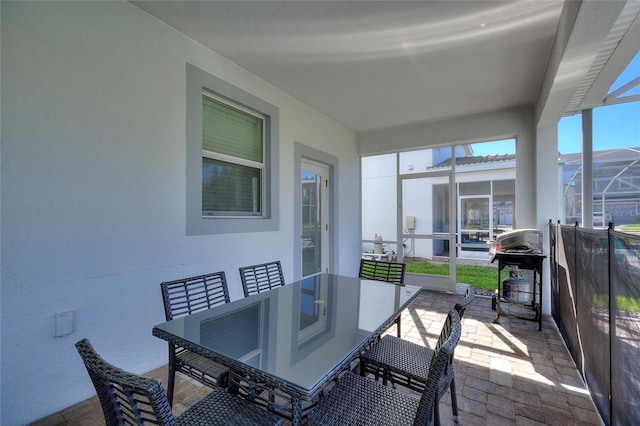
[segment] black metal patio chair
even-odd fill
[[[381,374],[385,385],[389,380],[394,385],[399,384],[416,391],[421,392],[428,379],[430,361],[435,353],[433,349],[391,336],[386,335],[361,356],[361,373],[365,375],[370,373],[375,375],[376,381]],[[442,397],[449,387],[451,390],[452,409],[455,423],[458,421],[458,409],[453,366],[452,365],[445,379],[440,385],[438,398]],[[462,319],[467,308],[475,298],[475,289],[469,285],[464,296],[456,304],[454,309]]]
[[[88,339],[82,339],[75,344],[95,388],[103,410],[107,426],[138,425],[154,424],[159,425],[222,425],[226,426],[241,425],[282,425],[282,419],[218,387],[213,388],[212,392],[178,416],[174,417],[160,380],[131,373],[114,366],[103,359],[94,349]]]
[[[241,280],[245,297],[285,285],[284,278],[280,261],[275,261],[266,263],[243,267],[239,268]]]
[[[368,279],[387,282],[399,285],[404,285],[405,270],[406,266],[404,263],[379,261],[368,259],[360,259],[359,278]],[[401,316],[398,316],[395,322],[397,330],[397,336],[401,338]]]
[[[454,350],[461,336],[461,326],[459,316],[455,310],[451,310],[448,315],[432,358],[427,361],[428,376],[420,399],[350,372],[346,373],[319,403],[309,416],[308,421],[309,425],[391,425],[395,426],[410,425],[439,425],[439,393],[440,385],[451,373]]]
[[[171,281],[164,282],[160,284],[164,305],[165,317],[167,321],[204,310],[230,301],[225,273],[222,271],[213,273]],[[179,372],[195,379],[205,385],[212,387],[216,386],[226,387],[228,382],[229,369],[222,365],[174,344],[169,343],[168,381],[167,390],[167,395],[170,405],[172,405],[175,385],[175,373]]]

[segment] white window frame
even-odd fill
[[[265,142],[266,117],[262,114],[244,107],[241,105],[218,96],[208,91],[203,90],[202,95],[210,98],[220,103],[243,112],[257,118],[263,122],[261,143],[262,145],[262,162],[258,162],[203,149],[202,150],[202,157],[260,170],[260,187],[259,191],[260,197],[259,203],[260,207],[258,212],[232,212],[214,211],[209,214],[205,213],[204,208],[202,214],[203,218],[212,218],[216,219],[227,218],[251,218],[260,219],[265,217],[264,211],[266,198],[265,171],[265,153],[266,149]]]

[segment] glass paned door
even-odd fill
[[[302,278],[328,271],[326,263],[328,258],[328,190],[329,186],[328,179],[328,166],[303,160],[301,170],[301,207],[302,233],[301,238]]]
[[[450,225],[454,217],[451,205],[451,176],[449,172],[439,172],[402,175],[400,181],[400,200],[402,224],[402,242],[401,246],[402,261],[407,264],[407,271],[412,275],[411,279],[431,289],[446,291],[455,291],[456,286],[455,253],[454,247],[455,235],[451,232],[456,228]]]
[[[461,196],[459,200],[459,205],[460,253],[460,257],[473,257],[476,255],[486,258],[487,244],[493,237],[492,216],[491,200],[490,196]]]

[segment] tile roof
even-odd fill
[[[515,154],[496,154],[494,155],[477,156],[457,157],[456,160],[456,166],[466,165],[470,165],[490,163],[498,162],[515,161]],[[446,167],[451,166],[451,159],[449,158],[433,166],[432,168]]]

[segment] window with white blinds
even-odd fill
[[[207,93],[202,93],[202,215],[211,217],[248,216],[263,217],[264,171],[265,117],[238,106],[222,100]]]
[[[186,198],[186,235],[206,235],[278,231],[279,227],[279,143],[279,107],[194,65],[186,63]]]

